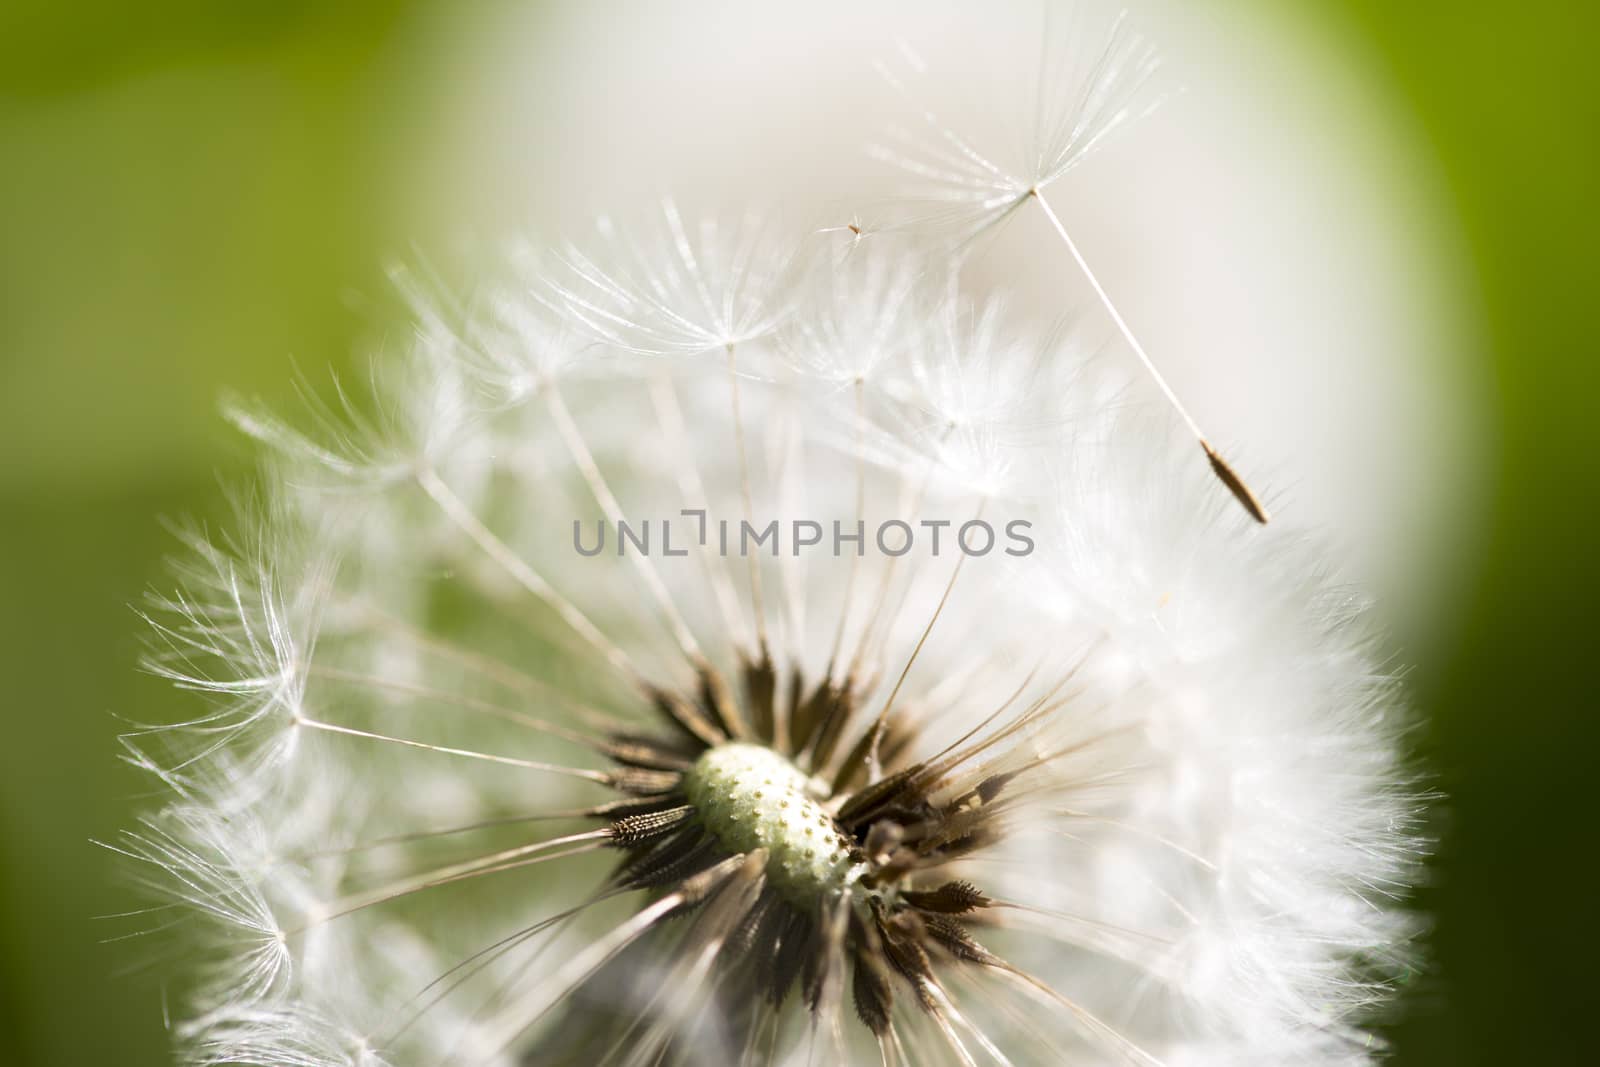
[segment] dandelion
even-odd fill
[[[1052,1064],[1367,1063],[1375,1053],[1370,1021],[1405,965],[1409,923],[1399,908],[1418,849],[1419,800],[1397,753],[1403,720],[1354,604],[1294,534],[1241,522],[1126,402],[1121,381],[1079,336],[1012,321],[1003,299],[967,292],[936,241],[860,242],[855,231],[786,240],[777,222],[692,221],[669,202],[648,224],[604,223],[595,244],[518,255],[514,280],[458,305],[402,270],[417,326],[402,357],[376,365],[370,388],[287,418],[237,404],[232,418],[269,450],[259,494],[240,504],[238,535],[184,532],[176,591],[153,598],[151,669],[210,700],[207,710],[129,736],[129,758],[154,773],[172,800],[113,846],[137,864],[157,898],[154,925],[191,932],[175,1039],[195,1064]]]

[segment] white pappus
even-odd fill
[[[606,219],[595,242],[517,253],[507,281],[458,306],[402,273],[418,323],[405,356],[378,366],[371,388],[290,419],[236,404],[233,420],[270,449],[260,488],[227,538],[186,532],[176,591],[153,602],[151,668],[211,701],[206,709],[129,737],[130,758],[152,770],[172,798],[120,841],[188,945],[175,1039],[191,1064],[1358,1064],[1378,1054],[1367,1027],[1405,967],[1412,922],[1400,906],[1420,852],[1421,799],[1399,754],[1405,720],[1351,598],[1304,536],[1265,523],[1265,508],[1205,446],[1246,515],[1191,458],[1117,347],[1011,318],[1003,298],[969,291],[943,232],[790,226],[781,217],[698,217],[668,202],[659,213]],[[1062,117],[1054,97],[1037,129],[1040,172],[1009,193],[1021,205],[1125,121],[1155,61],[1120,22]],[[989,223],[1005,176],[954,138],[916,173],[960,186],[946,201]]]

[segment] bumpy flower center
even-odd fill
[[[810,907],[826,897],[848,890],[858,880],[862,866],[851,858],[854,842],[839,828],[828,811],[807,792],[807,777],[785,757],[758,744],[730,743],[707,749],[687,774],[683,787],[705,829],[725,848],[737,854],[766,848],[768,884],[793,904]]]

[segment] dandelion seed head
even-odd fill
[[[130,759],[154,773],[173,799],[119,843],[207,951],[191,973],[179,1043],[191,1063],[1048,1063],[1367,1062],[1369,1016],[1404,963],[1411,923],[1396,905],[1412,875],[1421,803],[1398,754],[1403,720],[1359,617],[1309,541],[1239,516],[1165,423],[1139,411],[1082,335],[1016,322],[1003,296],[972,292],[940,239],[791,240],[779,217],[691,216],[669,202],[646,224],[600,219],[593,242],[515,254],[512,278],[454,301],[410,268],[394,272],[417,326],[358,391],[337,386],[297,418],[239,406],[234,420],[269,450],[258,503],[240,504],[240,534],[184,533],[176,592],[154,597],[151,669],[211,701],[206,711],[130,736]],[[1120,29],[1066,124],[1050,123],[1030,185],[1064,172],[1125,119],[1150,58]]]

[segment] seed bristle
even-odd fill
[[[965,881],[951,881],[929,891],[905,890],[901,898],[920,911],[954,915],[989,906],[990,901],[975,885]]]

